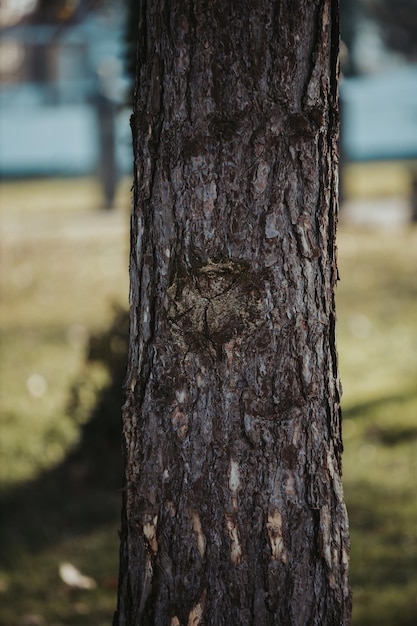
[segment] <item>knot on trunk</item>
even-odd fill
[[[264,291],[262,278],[251,271],[248,264],[240,260],[231,259],[220,261],[210,259],[205,263],[196,267],[193,272],[176,273],[168,292],[168,321],[174,334],[180,334],[190,349],[201,349],[218,350],[233,337],[245,338],[251,335],[255,329],[263,323]]]

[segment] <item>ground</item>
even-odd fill
[[[99,626],[111,623],[116,600],[120,503],[120,447],[118,442],[120,390],[125,358],[128,279],[129,180],[123,183],[113,212],[100,211],[100,193],[92,179],[3,183],[0,191],[1,264],[0,459],[0,626]],[[351,527],[352,549],[351,581],[354,601],[353,626],[411,626],[417,622],[417,420],[417,340],[416,317],[417,278],[417,228],[408,226],[404,218],[407,175],[395,176],[395,169],[370,171],[350,169],[344,179],[349,201],[369,199],[383,180],[384,193],[400,199],[393,219],[369,219],[365,202],[357,220],[358,202],[345,206],[339,230],[338,341],[342,381],[345,449],[344,482]],[[61,565],[70,563],[97,583],[94,589],[78,589],[65,582]]]

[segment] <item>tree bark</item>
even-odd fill
[[[123,419],[125,471],[117,626],[150,625],[349,625],[351,595],[347,583],[349,539],[341,479],[341,436],[340,389],[335,342],[336,231],[338,178],[338,6],[336,0],[143,0],[140,4],[138,73],[132,124],[135,159],[134,205],[131,225],[130,292],[131,317],[130,348]]]

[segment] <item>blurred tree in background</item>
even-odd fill
[[[370,15],[375,19],[380,26],[382,35],[387,46],[394,51],[401,53],[407,59],[415,62],[417,59],[417,0],[372,0],[368,2]]]
[[[359,31],[366,21],[377,26],[378,31],[384,44],[388,50],[399,54],[408,61],[415,62],[417,58],[417,0],[340,0],[341,16],[341,37],[349,52],[343,60],[343,73],[348,76],[360,73],[361,60],[355,57],[354,50]]]
[[[31,22],[52,23],[59,23],[63,25],[70,25],[82,20],[86,13],[94,10],[103,5],[103,2],[99,0],[77,0],[73,1],[63,0],[38,0],[32,11],[28,16]]]

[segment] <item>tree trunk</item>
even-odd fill
[[[341,478],[340,390],[335,343],[335,312],[338,127],[337,96],[338,48],[338,6],[335,0],[144,0],[140,3],[138,76],[132,125],[135,157],[134,205],[131,236],[131,313],[130,350],[123,418],[125,473],[118,610],[114,622],[117,626],[150,625],[348,625],[350,618],[350,594],[347,580],[349,541]]]

